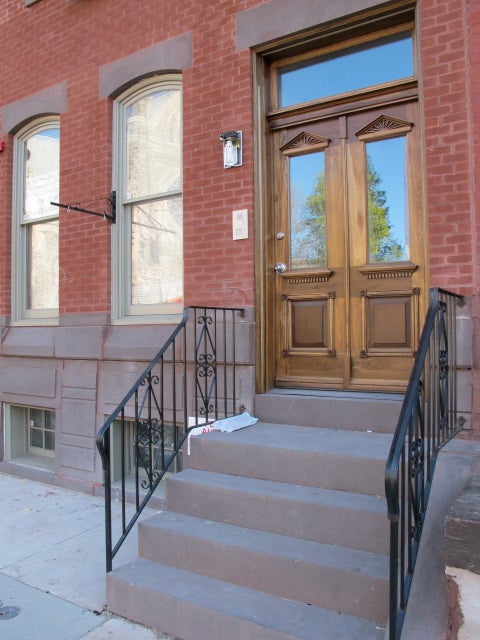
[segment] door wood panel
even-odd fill
[[[271,244],[269,252],[276,267],[271,305],[272,328],[275,359],[273,367],[275,385],[287,387],[402,390],[406,385],[418,339],[420,322],[425,306],[425,256],[421,185],[421,153],[416,100],[405,100],[397,104],[389,104],[338,115],[324,115],[293,125],[272,127],[270,135],[273,178],[270,218]],[[407,188],[393,199],[396,218],[392,221],[390,201],[382,196],[383,183],[394,185],[388,195],[403,181]],[[392,158],[382,161],[381,152],[399,148],[403,154],[396,165]],[[402,167],[402,175],[389,175],[397,165]],[[394,145],[381,144],[394,139],[400,142]],[[375,150],[375,165],[372,161],[371,149]]]

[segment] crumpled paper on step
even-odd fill
[[[206,424],[201,424],[190,431],[187,440],[187,455],[190,455],[190,438],[193,436],[199,435],[213,431],[218,431],[230,433],[239,429],[254,425],[259,420],[246,412],[242,412],[244,413],[218,420],[212,423]],[[189,427],[197,423],[196,418],[189,418]]]

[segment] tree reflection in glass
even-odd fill
[[[326,266],[327,262],[326,223],[326,193],[324,152],[317,152],[309,154],[291,157],[289,165],[290,171],[290,269],[315,268]]]
[[[407,191],[407,183],[405,165],[406,137],[393,138],[366,143],[367,173],[368,246],[368,259],[370,263],[379,263],[409,260],[408,232]]]

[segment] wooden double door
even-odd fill
[[[297,125],[292,119],[272,121],[270,135],[272,178],[271,211],[269,221],[269,267],[273,293],[270,297],[270,338],[274,354],[273,373],[274,385],[281,387],[357,389],[400,391],[404,389],[412,366],[425,306],[425,255],[422,207],[422,164],[417,102],[413,100],[354,112],[301,118]]]

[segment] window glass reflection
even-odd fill
[[[38,132],[25,141],[25,192],[23,220],[28,221],[52,215],[58,215],[58,209],[50,204],[51,201],[58,202],[59,198],[59,129],[53,128]]]
[[[43,434],[42,430],[38,429],[30,429],[30,441],[29,443],[30,447],[43,448]]]
[[[413,76],[414,72],[412,38],[410,33],[404,33],[360,46],[354,47],[307,61],[298,62],[279,69],[279,107],[285,107],[300,103],[323,98]]]
[[[40,222],[28,225],[29,260],[28,309],[54,309],[58,307],[59,303],[58,289],[59,279],[58,223],[58,219],[45,222]]]
[[[180,196],[132,206],[131,221],[131,304],[158,304],[179,303],[183,302],[183,241],[182,200]]]
[[[127,172],[126,199],[129,200],[154,194],[181,189],[181,165],[180,104],[180,90],[163,90],[140,97],[126,108],[127,136]]]
[[[55,449],[55,433],[53,432],[45,431],[45,449],[50,451],[54,451]]]
[[[373,263],[409,260],[408,198],[406,168],[406,137],[399,137],[366,143],[367,171],[368,231],[369,262]]]
[[[290,181],[290,269],[296,269],[326,266],[327,261],[326,232],[326,197],[324,152],[316,152],[310,154],[291,157],[289,161]]]

